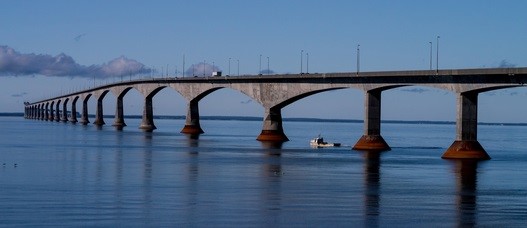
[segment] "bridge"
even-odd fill
[[[117,97],[115,118],[113,125],[119,128],[126,126],[124,118],[123,97],[132,89],[139,91],[144,97],[143,113],[140,128],[146,131],[151,131],[155,129],[152,100],[159,91],[166,88],[174,89],[187,100],[187,112],[185,124],[180,133],[191,134],[203,134],[200,124],[198,104],[200,100],[217,90],[224,88],[231,88],[246,95],[263,106],[265,111],[262,130],[256,140],[265,141],[288,141],[282,126],[281,109],[294,102],[314,94],[332,90],[352,88],[364,91],[365,98],[364,107],[365,115],[363,135],[354,146],[354,150],[381,151],[391,150],[381,135],[381,95],[383,91],[405,86],[426,86],[454,92],[457,98],[456,139],[441,157],[447,159],[491,159],[477,139],[477,121],[478,93],[507,88],[523,86],[527,81],[527,68],[487,68],[485,69],[458,69],[442,70],[333,73],[264,75],[250,75],[234,77],[223,76],[219,77],[156,78],[145,80],[133,80],[104,85],[60,96],[25,104],[25,118],[52,121],[58,121],[88,124],[88,101],[92,96],[97,102],[94,124],[100,126],[105,124],[103,117],[103,99],[109,91]],[[77,104],[79,100],[83,103],[80,121],[77,120]],[[67,112],[70,105],[71,111]]]

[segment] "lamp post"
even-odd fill
[[[309,74],[309,53],[306,53],[306,73]]]
[[[269,57],[267,57],[267,73],[269,76],[270,72],[269,61]]]
[[[440,36],[437,36],[436,39],[436,73],[437,73],[439,68],[438,64],[439,54],[439,40]]]
[[[231,67],[230,69],[231,64],[230,66],[231,60],[231,58],[229,58],[228,67],[228,75],[230,75],[230,71]]]
[[[304,73],[303,72],[303,54],[304,50],[301,50],[301,61],[299,62],[301,62],[300,66],[301,66],[300,74]]]
[[[237,74],[239,77],[239,59],[237,59]]]
[[[259,58],[259,69],[258,74],[261,75],[261,60],[262,56],[260,53]]]
[[[432,42],[429,42],[430,46],[430,54],[429,52],[430,57],[429,58],[430,70],[432,70]]]
[[[360,44],[358,44],[357,47],[357,68],[356,66],[357,70],[357,74],[359,74],[360,70]]]

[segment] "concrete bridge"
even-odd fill
[[[109,84],[61,96],[25,104],[25,118],[53,121],[77,122],[77,103],[80,99],[82,106],[80,123],[88,125],[88,100],[93,97],[97,102],[94,125],[104,125],[103,114],[103,99],[109,91],[117,97],[116,113],[113,125],[119,128],[126,126],[124,118],[123,97],[132,89],[139,91],[144,97],[144,109],[140,128],[146,131],[151,131],[155,129],[152,100],[159,91],[166,88],[174,89],[187,100],[187,112],[185,124],[181,132],[187,134],[203,134],[200,126],[198,104],[201,99],[219,89],[230,88],[241,92],[262,105],[265,110],[262,131],[256,140],[265,141],[289,141],[283,130],[281,109],[294,102],[311,95],[332,90],[351,88],[363,90],[365,97],[364,109],[365,113],[364,133],[352,149],[358,150],[379,151],[391,150],[381,135],[381,95],[383,91],[404,86],[426,86],[451,91],[457,94],[456,140],[441,157],[452,159],[468,158],[473,159],[491,159],[477,140],[477,118],[478,94],[487,91],[522,86],[527,82],[527,68],[488,68],[486,69],[463,69],[441,70],[344,73],[262,75],[231,77],[206,77],[162,78],[146,80],[136,80]],[[70,113],[67,107],[71,107]]]

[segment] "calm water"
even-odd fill
[[[479,141],[487,149],[493,160],[477,163],[463,163],[443,160],[439,157],[454,140],[455,125],[411,124],[383,124],[383,136],[392,147],[392,151],[380,154],[352,152],[351,147],[362,133],[362,124],[346,123],[284,122],[284,129],[291,141],[280,145],[265,145],[255,140],[261,129],[261,121],[224,121],[202,120],[202,126],[206,133],[194,140],[178,133],[184,124],[183,120],[156,120],[157,130],[151,134],[138,131],[139,120],[127,119],[128,126],[121,132],[108,125],[99,130],[93,125],[86,126],[24,119],[20,117],[0,117],[0,226],[95,226],[248,227],[329,227],[379,226],[384,227],[438,227],[474,226],[491,227],[522,227],[527,221],[527,128],[517,126],[479,126]],[[307,141],[320,133],[328,140],[343,143],[341,148],[311,149]]]

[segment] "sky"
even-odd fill
[[[240,74],[258,74],[260,70],[275,73],[299,73],[301,69],[301,54],[303,71],[323,73],[356,71],[357,44],[360,45],[360,71],[417,70],[430,69],[430,42],[432,42],[432,65],[441,69],[508,67],[527,67],[527,51],[527,1],[370,1],[258,0],[128,1],[76,1],[58,0],[36,1],[3,0],[0,9],[0,112],[23,112],[23,101],[32,102],[90,87],[123,80],[190,74],[203,71],[203,67],[233,75]],[[413,86],[384,91],[382,97],[382,120],[405,120],[456,121],[456,95],[449,91]],[[282,110],[283,117],[304,117],[338,119],[363,119],[364,92],[354,89],[344,89],[316,94],[289,105]],[[487,92],[479,95],[479,122],[516,122],[527,123],[527,88],[515,88]],[[263,116],[264,110],[260,105],[241,93],[230,89],[221,89],[204,98],[199,105],[201,115]],[[174,90],[164,89],[154,97],[154,115],[186,115],[186,101]],[[130,91],[125,98],[125,114],[142,114],[143,97],[138,91]],[[110,94],[105,99],[104,114],[115,114],[115,96]],[[92,98],[90,112],[94,112],[94,102]]]

